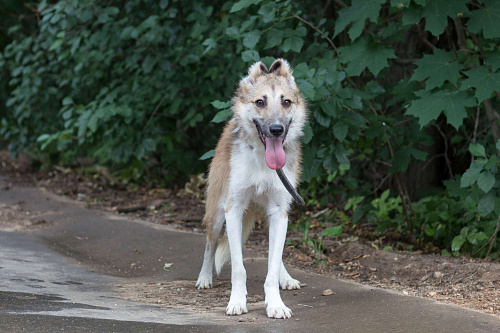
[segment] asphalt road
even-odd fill
[[[0,204],[20,204],[25,210],[43,217],[50,227],[21,233],[0,232],[0,332],[208,332],[459,332],[500,332],[500,321],[499,317],[444,304],[291,269],[292,276],[308,284],[298,293],[282,291],[284,302],[295,312],[291,320],[271,320],[266,317],[263,302],[254,304],[247,315],[240,317],[226,317],[220,307],[212,310],[182,307],[172,308],[122,300],[114,287],[132,281],[192,281],[193,288],[201,265],[205,236],[198,234],[174,231],[168,228],[88,209],[81,204],[34,188],[15,188],[0,190]],[[267,261],[256,253],[247,251],[245,264],[248,274],[248,288],[250,293],[262,293]],[[337,294],[327,297],[321,296],[322,290],[332,288]],[[162,268],[165,262],[173,263],[172,269],[165,272]],[[228,280],[229,276],[227,267],[219,279]],[[0,177],[0,188],[4,188]]]

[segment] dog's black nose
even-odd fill
[[[280,124],[272,124],[274,125],[270,125],[269,130],[272,135],[276,137],[277,137],[283,134],[284,132],[284,126]]]

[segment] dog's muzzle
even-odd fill
[[[279,124],[271,124],[266,134],[264,132],[260,123],[257,119],[253,119],[259,138],[264,146],[266,150],[266,164],[267,162],[267,150],[266,141],[270,141],[278,139],[281,137],[283,137],[282,145],[285,139],[292,121],[291,119],[286,126]],[[280,180],[284,186],[293,198],[299,205],[304,206],[305,204],[304,200],[300,196],[296,190],[291,184],[284,173],[282,167],[277,168],[274,166],[271,167],[268,162],[268,164],[272,169],[276,169],[277,174]],[[281,147],[281,151],[283,152],[282,147]]]

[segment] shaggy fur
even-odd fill
[[[286,164],[282,167],[291,184],[295,187],[300,176],[301,152],[300,139],[306,119],[306,104],[294,80],[289,64],[284,59],[278,59],[268,69],[260,61],[251,66],[246,77],[241,80],[233,100],[233,116],[226,126],[218,143],[214,157],[210,167],[206,197],[206,213],[204,220],[207,231],[207,241],[203,265],[196,286],[200,288],[210,288],[212,284],[212,275],[214,264],[218,275],[226,262],[231,258],[232,280],[231,297],[226,311],[230,316],[247,312],[246,305],[246,272],[243,265],[242,246],[252,232],[257,211],[262,208],[267,214],[269,221],[269,264],[265,287],[267,311],[268,316],[274,318],[289,318],[293,313],[284,305],[279,294],[279,285],[284,289],[300,289],[300,283],[289,275],[281,260],[288,222],[288,212],[292,199],[280,181],[275,171],[265,164],[265,148],[256,126],[260,128],[264,138],[271,136],[269,130],[273,124],[282,124],[287,129],[283,143],[283,149],[286,155]],[[225,223],[227,232],[221,237],[221,231]],[[266,102],[264,107],[258,104],[259,99]]]

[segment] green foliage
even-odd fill
[[[46,162],[71,162],[81,156],[96,158],[96,163],[109,166],[126,181],[139,181],[148,176],[163,183],[181,181],[191,174],[205,170],[225,121],[232,115],[229,102],[236,84],[252,63],[259,60],[269,65],[275,58],[284,57],[291,63],[297,83],[308,103],[309,123],[304,130],[303,173],[304,186],[301,190],[309,205],[324,205],[330,202],[350,202],[354,221],[366,216],[376,222],[379,229],[398,228],[404,233],[409,232],[401,221],[401,199],[389,197],[388,187],[394,187],[393,174],[403,175],[419,161],[452,160],[448,176],[460,190],[470,194],[459,199],[447,188],[444,193],[433,197],[440,205],[421,199],[414,206],[423,207],[412,227],[418,231],[426,208],[439,216],[426,224],[424,230],[434,230],[433,236],[421,234],[421,239],[430,239],[452,250],[451,241],[456,236],[463,235],[460,250],[476,248],[474,230],[491,236],[491,226],[477,225],[465,215],[489,220],[498,212],[498,162],[485,105],[499,109],[500,52],[498,46],[500,9],[498,1],[435,0],[382,0],[331,2],[299,2],[287,0],[190,1],[116,0],[61,0],[36,2],[41,22],[19,20],[0,36],[8,36],[0,54],[1,81],[0,96],[5,102],[5,108],[0,110],[0,136],[8,142],[11,153],[26,151]],[[462,177],[457,176],[466,168],[471,153],[475,158]],[[433,146],[441,147],[445,141],[447,152],[432,150]],[[439,207],[451,207],[448,218]],[[421,179],[426,176],[422,167],[417,173]],[[466,198],[477,206],[462,204]]]

